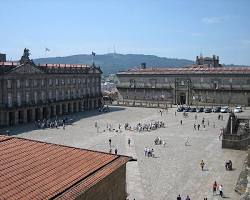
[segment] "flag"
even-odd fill
[[[51,50],[47,48],[46,49],[45,47],[45,51],[48,52]]]
[[[97,54],[94,52],[92,52],[92,56],[95,56]]]

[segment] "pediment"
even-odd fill
[[[39,69],[35,66],[30,64],[24,64],[20,65],[11,70],[10,74],[11,73],[26,74],[35,74],[44,73],[43,71]]]

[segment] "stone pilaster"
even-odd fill
[[[14,125],[20,124],[19,123],[19,112],[17,109],[14,113]]]
[[[24,109],[23,114],[23,122],[26,123],[27,123],[27,109]]]

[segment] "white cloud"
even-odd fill
[[[219,17],[206,17],[202,18],[202,20],[201,21],[206,24],[215,24],[222,23],[222,22],[227,20],[231,17],[229,16],[223,16]]]

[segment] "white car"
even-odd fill
[[[238,113],[242,112],[242,107],[240,106],[238,106],[234,108],[234,113]]]
[[[223,113],[228,113],[230,111],[228,106],[224,106],[223,108],[222,106],[220,112]]]

